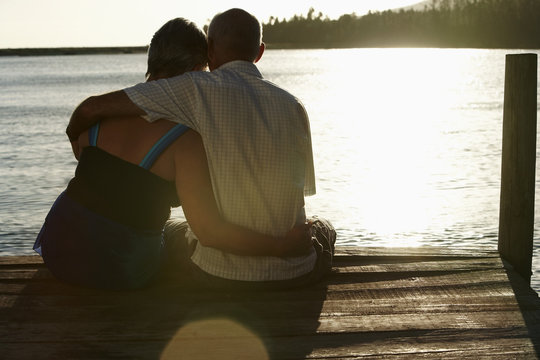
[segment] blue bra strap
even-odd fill
[[[94,147],[97,146],[97,141],[99,130],[99,125],[100,123],[99,122],[97,123],[89,129],[88,135],[89,137],[89,145]]]
[[[148,170],[150,169],[153,164],[165,149],[181,135],[189,129],[188,127],[182,124],[178,124],[167,132],[159,141],[154,144],[154,145],[146,155],[139,165],[140,166]]]

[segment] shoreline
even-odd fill
[[[5,56],[55,56],[78,55],[98,55],[121,54],[133,54],[146,53],[149,46],[132,46],[130,47],[70,47],[48,48],[10,48],[0,49],[0,57]],[[336,49],[359,48],[444,48],[467,49],[501,49],[497,47],[479,47],[457,46],[431,45],[382,45],[370,44],[370,46],[347,43],[321,43],[316,42],[312,43],[269,43],[266,48],[270,50],[290,50],[295,49],[299,50],[306,49]],[[513,48],[504,48],[510,50],[540,50],[535,48],[511,47]]]
[[[83,55],[106,54],[129,54],[146,53],[148,49],[148,46],[136,46],[132,47],[70,47],[48,48],[14,48],[0,49],[0,56],[46,56],[69,55]]]

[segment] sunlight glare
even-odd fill
[[[261,339],[256,335],[244,326],[237,322],[226,318],[211,318],[191,322],[179,329],[169,342],[161,355],[161,359],[165,360],[170,359],[187,359],[191,360],[202,359],[200,360],[217,359],[223,360],[232,359],[257,359],[264,360],[270,358]]]
[[[464,79],[463,56],[456,54],[444,58],[434,49],[370,49],[371,58],[362,55],[366,50],[359,49],[354,52],[349,50],[344,57],[327,58],[328,63],[318,65],[323,68],[334,68],[320,85],[329,99],[317,99],[316,121],[324,121],[323,132],[314,129],[314,143],[321,141],[331,133],[338,138],[348,139],[353,133],[357,141],[346,146],[340,143],[340,148],[357,155],[352,163],[337,162],[332,174],[319,174],[319,176],[334,176],[344,178],[341,199],[343,208],[354,212],[360,219],[366,232],[375,238],[393,239],[392,246],[412,246],[410,234],[421,233],[430,226],[444,201],[433,180],[438,173],[448,173],[448,165],[441,157],[445,152],[445,143],[440,139],[447,126],[459,119],[451,119],[455,107],[461,102],[464,95],[458,90]],[[316,153],[317,160],[325,163],[349,157],[331,153]],[[346,58],[351,67],[336,67],[335,63]],[[405,244],[400,240],[402,236],[407,239]]]

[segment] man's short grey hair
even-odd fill
[[[234,8],[219,14],[214,17],[209,26],[208,32],[208,36],[219,48],[248,61],[252,61],[256,59],[259,53],[259,49],[262,41],[262,28],[260,22],[252,15],[241,9]]]
[[[148,52],[148,59],[147,76],[151,74],[158,75],[165,77],[172,77],[194,69],[197,66],[206,66],[208,59],[206,35],[193,23],[183,18],[175,18],[164,24],[154,35],[151,41]]]

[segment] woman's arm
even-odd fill
[[[175,145],[176,188],[187,220],[202,245],[212,247],[235,254],[257,256],[261,255],[282,257],[305,254],[312,245],[310,233],[310,224],[293,227],[285,237],[275,237],[264,235],[240,226],[225,221],[218,211],[211,185],[205,151],[199,134],[194,131],[188,131]]]

